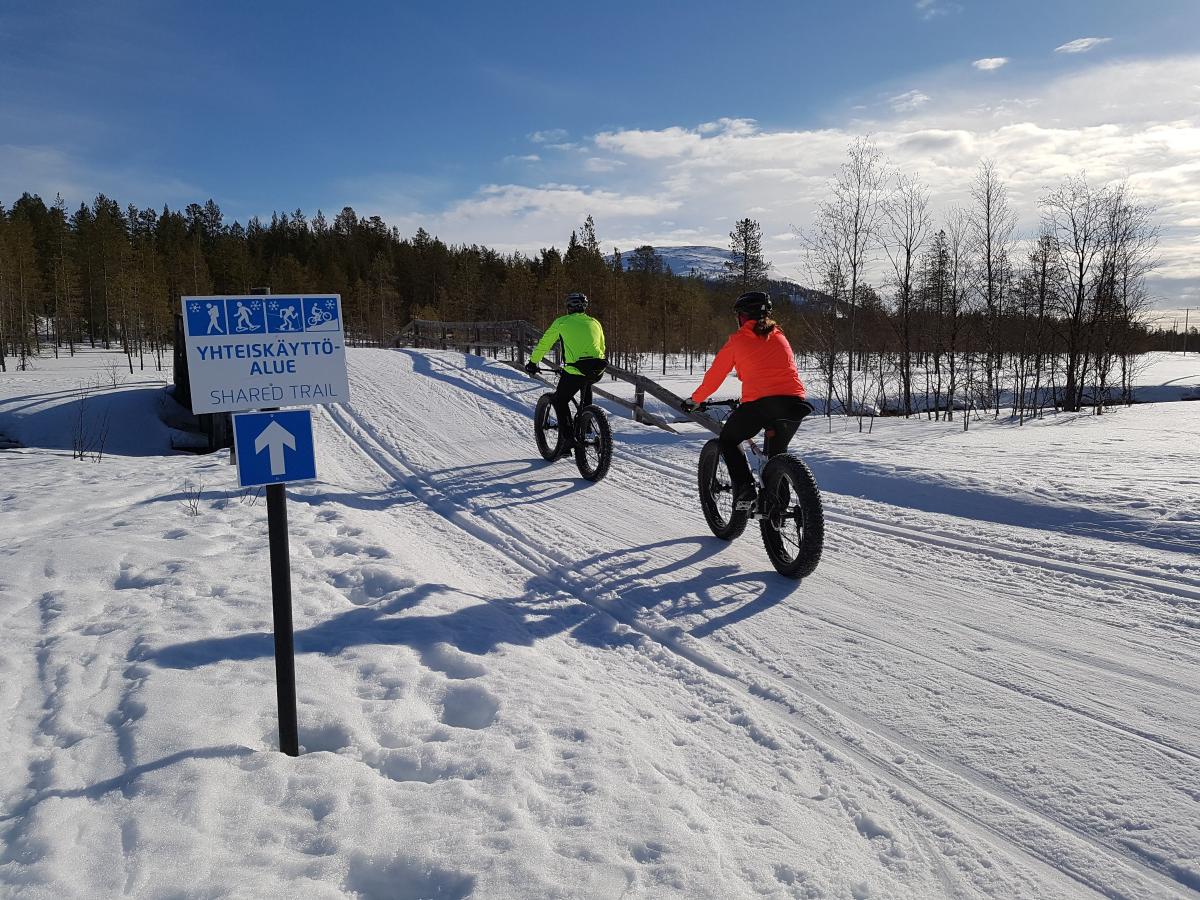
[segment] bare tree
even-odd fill
[[[1065,355],[1061,406],[1070,412],[1081,409],[1090,337],[1085,326],[1090,298],[1103,257],[1108,210],[1110,203],[1108,191],[1089,185],[1083,174],[1066,178],[1060,186],[1041,199],[1044,231],[1052,237],[1057,262],[1064,274],[1064,284],[1058,316],[1063,333]]]
[[[1122,402],[1132,402],[1132,378],[1137,352],[1133,337],[1145,326],[1150,299],[1143,280],[1158,264],[1157,249],[1159,230],[1153,219],[1156,208],[1137,201],[1127,183],[1122,182],[1110,190],[1105,229],[1105,246],[1095,304],[1106,326],[1100,330],[1102,352],[1096,358],[1096,411],[1101,413],[1109,390],[1112,368],[1118,365]]]
[[[900,338],[899,371],[904,413],[906,417],[912,415],[912,360],[914,320],[914,278],[919,256],[930,234],[929,193],[917,176],[897,175],[895,189],[884,205],[883,245],[892,265],[895,281],[895,317],[894,324]]]
[[[1001,392],[1002,350],[1000,333],[1003,305],[1010,269],[1010,257],[1014,241],[1016,217],[1009,204],[1007,188],[997,173],[995,161],[986,159],[981,162],[971,188],[973,206],[971,220],[973,242],[979,257],[980,292],[984,301],[986,324],[983,370],[998,416]]]
[[[843,163],[831,187],[833,196],[819,205],[813,239],[822,245],[823,252],[835,251],[840,257],[836,269],[845,284],[847,307],[846,338],[847,363],[845,372],[846,386],[844,404],[848,413],[854,409],[854,388],[855,354],[857,349],[856,316],[864,272],[877,248],[888,177],[885,161],[874,143],[865,137],[856,139],[849,148],[847,161]]]

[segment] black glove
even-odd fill
[[[688,398],[681,401],[681,409],[686,413],[691,413],[696,409],[697,403],[689,398]]]
[[[524,367],[525,371],[531,375],[535,375],[539,373],[539,369],[537,364],[529,360]]]

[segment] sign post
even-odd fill
[[[305,409],[234,414],[233,419],[239,485],[245,488],[265,485],[268,526],[280,743],[280,750],[291,757],[299,754],[291,594],[290,555],[288,540],[285,482],[313,480],[316,476],[314,443],[310,410]]]
[[[294,296],[269,295],[265,297],[182,297],[190,383],[194,412],[238,412],[233,416],[235,456],[240,487],[266,486],[280,743],[280,750],[291,757],[299,754],[289,551],[285,483],[315,479],[317,470],[310,410],[279,410],[277,406],[306,406],[347,402],[349,394],[340,295]]]

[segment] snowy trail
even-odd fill
[[[979,748],[962,763],[962,747],[952,747],[949,753],[902,735],[894,723],[890,725],[877,719],[878,709],[866,716],[853,710],[853,699],[840,701],[810,689],[799,692],[805,705],[833,711],[882,741],[901,748],[926,762],[926,771],[915,777],[889,765],[891,775],[912,790],[931,778],[927,767],[939,768],[964,782],[954,790],[937,792],[940,797],[960,795],[967,797],[962,806],[992,805],[988,811],[975,819],[1013,847],[1047,860],[1100,891],[1129,896],[1144,896],[1147,890],[1171,890],[1190,883],[1193,876],[1187,869],[1178,870],[1146,853],[1122,834],[1097,834],[1087,827],[1075,827],[1071,818],[1080,811],[1069,803],[1056,811],[1052,803],[1026,801],[1019,793],[1000,786],[1002,779],[986,775],[987,766],[980,765],[975,757],[987,754],[987,748]],[[447,473],[478,472],[489,467],[476,453],[460,453],[458,467],[449,465],[459,436],[457,429],[440,431],[446,439],[446,445],[431,444],[414,429],[389,450],[384,445],[404,430],[405,424],[374,427],[365,423],[371,413],[334,412],[335,419],[349,418],[354,426],[370,433],[375,446],[368,451],[377,461],[390,459],[394,472],[419,485],[418,492],[435,509],[476,537],[539,571],[550,565],[588,570],[588,554],[552,550],[545,541],[530,541],[530,535],[545,533],[524,524],[516,529],[490,505],[482,509],[477,500],[489,493],[479,485],[450,494],[439,491]],[[913,647],[874,639],[876,644],[887,643],[907,661],[906,669],[925,664],[973,677],[988,687],[1068,713],[1082,723],[1074,729],[1083,732],[1066,747],[1065,759],[1097,741],[1096,727],[1111,733],[1099,742],[1115,739],[1138,742],[1166,759],[1147,762],[1138,755],[1145,750],[1121,751],[1132,755],[1131,776],[1146,767],[1153,773],[1143,793],[1134,797],[1134,808],[1152,808],[1161,793],[1164,766],[1175,765],[1176,771],[1166,773],[1176,788],[1185,783],[1198,757],[1185,748],[1194,745],[1194,733],[1179,741],[1143,730],[1086,709],[1087,703],[1076,703],[949,664],[935,654],[915,650],[927,636],[914,636]],[[578,595],[604,597],[602,608],[616,612],[621,620],[715,674],[745,681],[748,670],[756,680],[764,677],[763,661],[807,649],[811,652],[829,642],[823,640],[810,645],[790,643],[774,648],[737,636],[727,639],[720,634],[718,644],[739,650],[733,662],[714,657],[711,649],[685,637],[679,628],[651,609],[655,604],[639,600],[631,604],[621,599],[622,589],[605,586],[602,571],[585,578],[563,575],[563,583]],[[502,422],[512,427],[516,441],[503,441],[504,450],[519,453],[522,446],[529,447],[528,418],[532,397],[522,406],[509,400],[488,407],[479,401],[490,394],[505,396],[495,388],[507,375],[479,367],[446,365],[447,360],[414,359],[432,377],[454,385],[466,395],[453,415],[443,410],[441,422],[464,421],[467,407],[482,411],[493,426],[487,437],[494,442],[496,425]],[[806,681],[802,673],[781,673],[777,670],[768,674],[765,688],[761,682],[751,685],[759,696],[784,697],[797,694],[787,681]],[[524,497],[536,496],[546,481],[526,482],[519,475],[537,474],[538,467],[524,467],[520,473],[503,468],[503,492]],[[627,589],[644,592],[658,582],[637,569],[627,555],[614,569],[633,572]],[[1052,561],[1051,570],[1087,577],[1102,582],[1109,580],[1104,571]],[[1178,850],[1186,851],[1195,834],[1186,819],[1174,822]],[[1125,580],[1140,589],[1173,588],[1157,579],[1143,579],[1125,573]],[[374,393],[356,409],[374,410],[389,406],[385,395]],[[959,551],[976,549],[970,542],[941,537],[933,543]],[[613,485],[640,495],[644,493],[633,480],[613,477]],[[585,513],[573,508],[563,516],[559,527],[566,530]],[[440,466],[429,468],[423,476],[413,469],[411,459],[429,459]],[[1028,564],[1028,558],[983,550],[985,556]],[[385,416],[388,422],[406,418],[406,411],[400,403]],[[676,601],[689,593],[673,578],[670,590]],[[848,745],[829,733],[819,734],[820,739],[846,750]],[[698,629],[711,636],[721,625],[713,626],[709,617]],[[878,765],[885,760],[883,752],[865,756],[866,761]],[[465,421],[464,436],[476,431],[483,424]],[[622,504],[607,499],[609,513],[618,514]],[[1044,712],[1033,717],[1041,728],[1046,727]],[[844,631],[848,626],[834,620],[825,624]],[[678,490],[666,492],[675,500],[685,486],[681,483]],[[819,576],[827,576],[831,561],[827,559]],[[516,460],[494,459],[492,465],[501,466]],[[913,533],[898,529],[900,537],[911,540]],[[1046,854],[1044,848],[1057,842],[1062,845]],[[633,454],[619,453],[619,460],[626,463]],[[997,701],[984,697],[979,702],[984,707]],[[683,510],[684,504],[669,503],[670,509]],[[1172,697],[1163,702],[1164,710],[1172,708]],[[1054,759],[1057,754],[1043,750],[1041,755]],[[1047,739],[1046,733],[1034,735],[1041,743]],[[1034,564],[1045,566],[1045,560],[1033,557]],[[833,728],[846,728],[846,721],[838,721]],[[651,465],[662,476],[666,467]],[[684,527],[683,534],[695,534],[694,528]],[[711,594],[714,585],[710,582],[704,592]],[[447,366],[440,374],[433,371],[440,365]],[[505,513],[522,503],[518,500]],[[852,744],[862,744],[861,735]],[[1036,781],[1027,787],[1036,791]],[[846,605],[843,597],[835,605]],[[1128,866],[1134,873],[1120,871]],[[645,496],[635,498],[645,504]],[[946,781],[944,775],[934,781]]]
[[[289,489],[302,756],[292,761],[270,751],[276,742],[262,503],[232,490],[224,455],[74,462],[50,450],[1,454],[0,528],[15,523],[0,548],[0,622],[21,652],[0,657],[0,704],[11,726],[0,784],[0,887],[33,896],[236,896],[235,884],[259,896],[392,898],[402,883],[414,896],[943,897],[1200,897],[1200,726],[1194,673],[1200,660],[1200,563],[1174,546],[1191,535],[1191,518],[1157,536],[1138,525],[1100,540],[1064,531],[1061,503],[1029,528],[898,503],[893,477],[881,497],[828,492],[829,542],[819,571],[800,584],[774,575],[754,528],[730,545],[709,536],[695,498],[695,459],[706,432],[672,436],[614,417],[617,451],[609,478],[589,486],[568,461],[547,465],[535,454],[529,417],[541,387],[510,369],[454,353],[355,350],[350,356],[354,405],[317,411],[320,483]],[[71,390],[29,384],[9,392],[47,423]],[[803,428],[796,444],[827,473],[855,470]],[[179,512],[201,479],[198,517]],[[81,503],[45,502],[64,483]],[[1084,524],[1114,520],[1105,509],[1082,516]]]

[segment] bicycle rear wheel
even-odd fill
[[[553,404],[553,393],[547,393],[540,396],[535,409],[534,422],[535,439],[541,456],[548,461],[554,461],[561,456],[560,448],[563,442],[557,420],[557,416]]]
[[[783,575],[796,578],[806,577],[814,571],[820,559],[823,547],[824,529],[823,508],[818,487],[810,470],[802,460],[788,452],[771,458],[763,471],[763,491],[760,499],[765,516],[759,522],[765,548],[776,570]]]
[[[584,405],[578,414],[576,424],[575,461],[582,476],[589,481],[597,482],[605,477],[611,464],[612,448],[611,429],[606,415],[602,409],[593,405]]]
[[[734,495],[732,481],[721,452],[718,440],[712,438],[704,446],[701,453],[698,471],[698,486],[702,510],[709,526],[715,536],[724,540],[733,540],[742,534],[748,521],[748,511],[734,509]]]

